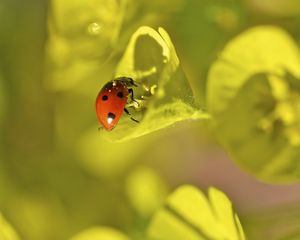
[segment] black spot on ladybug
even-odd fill
[[[115,119],[115,114],[114,114],[110,112],[108,114],[108,119],[113,119],[111,120]]]
[[[123,92],[119,91],[117,94],[117,95],[119,98],[123,98]]]
[[[115,114],[114,114],[110,112],[108,113],[107,122],[108,124],[112,124],[112,123],[115,118]]]
[[[108,100],[108,96],[106,95],[105,94],[102,98],[103,102],[104,101]]]

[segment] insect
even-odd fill
[[[127,103],[128,97],[130,97],[132,102],[137,102],[134,98],[134,93],[132,87],[137,87],[133,79],[128,77],[120,77],[108,82],[100,91],[97,97],[96,102],[96,111],[97,117],[99,121],[103,126],[106,130],[111,131],[115,127],[122,115],[124,111],[129,115],[130,115],[129,111],[125,107]],[[138,121],[131,117],[132,121],[138,122]]]

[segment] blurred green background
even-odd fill
[[[209,186],[216,186],[228,195],[240,216],[243,227],[249,239],[280,239],[300,233],[300,184],[276,185],[264,183],[237,167],[217,143],[206,122],[182,122],[174,127],[121,143],[109,142],[98,130],[98,125],[94,109],[94,101],[103,84],[110,80],[131,36],[139,26],[148,25],[154,28],[161,26],[167,30],[175,46],[183,68],[202,107],[206,109],[205,93],[207,74],[210,66],[228,41],[246,29],[258,25],[271,24],[285,28],[299,43],[300,35],[300,2],[296,0],[138,0],[69,0],[65,1],[19,0],[0,0],[0,211],[24,240],[68,239],[79,232],[93,226],[109,226],[114,227],[130,235],[132,239],[140,239],[153,213],[162,203],[169,192],[181,184],[191,183],[205,190]]]

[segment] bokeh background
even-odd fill
[[[249,239],[284,239],[289,236],[300,234],[300,184],[277,185],[262,182],[236,165],[217,142],[206,121],[194,122],[183,122],[173,127],[132,140],[121,143],[110,142],[100,134],[94,108],[94,101],[103,84],[110,80],[132,34],[139,26],[148,25],[154,28],[162,26],[168,31],[175,46],[183,68],[203,108],[206,108],[205,94],[207,74],[210,66],[226,43],[245,29],[258,25],[271,24],[285,28],[299,43],[300,35],[300,2],[296,0],[148,0],[93,0],[85,1],[0,0],[0,211],[16,230],[22,239],[28,240],[67,239],[79,232],[93,226],[109,226],[117,228],[130,235],[132,239],[140,239],[153,213],[162,203],[169,192],[185,183],[193,184],[205,191],[210,186],[215,186],[225,192],[231,199]]]

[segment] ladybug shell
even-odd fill
[[[129,94],[128,87],[124,83],[117,81],[111,81],[106,84],[101,90],[98,95],[96,101],[96,111],[99,122],[103,125],[106,130],[111,131],[115,127],[121,116],[124,110],[125,106],[127,102],[128,94]]]

